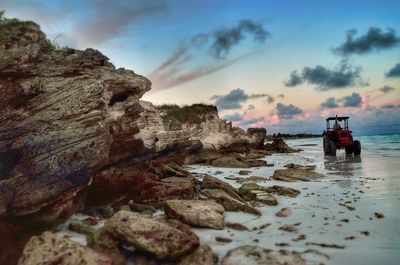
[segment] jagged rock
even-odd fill
[[[197,154],[188,155],[185,159],[185,164],[211,164],[211,161],[220,158],[221,154],[219,153],[215,150],[204,150],[204,151]]]
[[[197,247],[199,246],[199,239],[190,229],[190,228],[177,221],[172,220],[168,223],[155,220],[133,212],[120,211],[111,218],[106,221],[105,228],[114,236],[126,244],[147,252],[154,254],[157,258],[164,259],[176,259],[183,255],[190,253]]]
[[[261,212],[257,209],[253,207],[252,207],[246,203],[238,200],[234,198],[227,193],[223,190],[219,189],[201,189],[201,194],[205,196],[209,199],[213,199],[214,200],[220,204],[228,211],[241,211],[252,214],[260,216]]]
[[[163,207],[166,214],[169,218],[176,219],[190,225],[201,227],[204,227],[216,229],[223,229],[224,225],[223,216],[225,210],[223,206],[213,201],[197,200],[169,200],[164,203]]]
[[[224,156],[222,157],[221,157],[212,161],[211,164],[212,166],[217,167],[240,168],[248,168],[249,166],[244,162],[240,161],[234,157],[230,156]]]
[[[244,183],[238,190],[238,191],[244,200],[249,201],[255,201],[260,202],[264,204],[274,206],[278,204],[278,202],[276,198],[268,192],[270,190],[266,187],[260,186],[253,182],[247,182],[249,183]]]
[[[296,197],[301,193],[299,190],[288,187],[276,185],[271,186],[273,187],[268,187],[269,192],[279,194],[277,195],[282,195],[292,197]]]
[[[292,212],[293,211],[289,208],[282,208],[278,213],[277,211],[276,216],[279,217],[288,217]]]
[[[250,141],[251,145],[257,148],[262,148],[266,139],[266,134],[267,132],[265,128],[248,128],[246,132],[246,134],[249,138],[249,143]]]
[[[243,201],[238,192],[236,188],[235,188],[231,185],[215,177],[213,177],[209,175],[205,175],[202,181],[201,186],[202,189],[221,189],[234,198],[240,201]]]
[[[306,265],[305,260],[297,253],[284,250],[276,251],[255,246],[242,246],[237,248],[230,250],[222,260],[222,265],[241,265],[245,264],[260,265],[268,264],[281,265]]]
[[[64,238],[61,238],[50,232],[45,232],[41,235],[32,237],[25,246],[23,253],[17,264],[20,265],[54,264],[70,265],[81,264],[111,265],[115,264],[111,257],[93,250],[80,244]]]
[[[281,169],[275,170],[275,171],[272,177],[273,179],[287,181],[309,181],[313,180],[318,179],[324,176],[323,174],[319,173],[316,172],[309,168],[303,169],[305,168],[288,168],[286,169]]]
[[[218,257],[217,255],[213,253],[212,249],[207,245],[201,245],[193,252],[191,254],[184,257],[177,262],[177,265],[215,265],[218,261]]]
[[[272,152],[283,153],[292,153],[297,151],[293,149],[286,144],[283,140],[284,139],[273,139],[273,140],[271,144],[267,144],[264,146],[265,150]]]

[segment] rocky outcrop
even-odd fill
[[[18,265],[54,264],[67,265],[85,264],[104,265],[113,265],[115,264],[112,258],[104,254],[95,251],[89,248],[67,239],[61,238],[50,232],[46,232],[41,235],[32,237],[27,243],[19,260]]]
[[[207,245],[200,245],[194,252],[189,255],[182,258],[177,264],[178,265],[214,265],[216,264],[218,260],[218,256],[217,255],[213,253],[212,249]]]
[[[159,109],[164,112],[164,118],[171,127],[175,129],[181,129],[190,132],[190,139],[201,141],[205,149],[209,149],[220,150],[225,149],[233,151],[245,151],[249,146],[254,147],[262,147],[266,138],[266,128],[252,128],[247,130],[247,132],[239,128],[232,126],[232,122],[226,122],[219,117],[217,108],[215,106],[200,104],[196,104],[189,106],[179,107],[175,105],[168,105],[160,106]]]
[[[113,217],[106,221],[105,228],[114,236],[129,246],[133,246],[137,249],[145,251],[154,254],[157,258],[164,259],[176,259],[186,254],[190,253],[199,246],[199,239],[187,226],[177,221],[172,220],[168,223],[163,222],[152,219],[136,213],[124,211],[120,211],[113,216]]]

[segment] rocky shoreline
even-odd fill
[[[267,166],[272,166],[260,158],[275,152],[295,152],[280,139],[264,145],[267,131],[263,128],[250,128],[246,132],[219,118],[217,109],[213,106],[197,104],[178,111],[192,114],[184,119],[176,113],[176,106],[157,107],[140,99],[151,87],[151,81],[129,70],[115,68],[104,55],[93,49],[82,51],[66,48],[58,49],[50,43],[38,25],[33,22],[2,18],[0,24],[0,91],[3,95],[0,100],[0,241],[0,264],[13,264],[36,264],[36,258],[48,259],[48,263],[62,261],[69,265],[84,262],[106,264],[119,263],[108,256],[75,244],[67,239],[59,239],[49,232],[75,213],[82,212],[97,218],[114,218],[126,214],[129,221],[142,223],[153,222],[171,231],[153,242],[167,244],[167,237],[183,232],[181,239],[189,240],[173,253],[170,246],[160,252],[147,249],[134,243],[133,247],[152,253],[158,258],[179,259],[190,253],[211,253],[207,247],[196,249],[200,243],[188,226],[174,219],[197,225],[197,220],[178,211],[184,205],[196,205],[201,213],[211,211],[221,219],[222,210],[249,212],[256,215],[261,213],[248,201],[275,203],[270,191],[248,192],[245,200],[237,190],[211,176],[201,182],[185,169],[185,165],[204,164],[221,167],[245,168]],[[150,209],[154,208],[167,209],[168,216],[173,217],[172,224],[141,217],[125,210]],[[93,238],[98,233],[110,239],[112,249],[116,250],[121,244],[133,241],[117,236],[125,233],[113,229],[95,231]],[[65,253],[53,252],[54,256],[45,252],[56,248],[52,243],[68,249]],[[93,242],[95,246],[107,248],[104,242]],[[115,253],[115,257],[122,259],[125,253]],[[223,224],[218,220],[216,227],[221,228]]]

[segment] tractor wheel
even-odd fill
[[[351,155],[353,152],[353,148],[354,150],[353,145],[348,145],[346,146],[345,147],[345,151],[347,155]]]
[[[329,147],[330,149],[329,141],[329,137],[325,136],[323,138],[323,145],[324,155],[330,155],[330,151]]]
[[[360,141],[356,140],[353,141],[354,150],[354,154],[355,156],[359,156],[361,152],[361,145]]]
[[[329,148],[330,152],[330,156],[336,156],[336,144],[335,142],[331,140],[329,143],[330,147]]]

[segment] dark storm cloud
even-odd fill
[[[249,126],[258,122],[265,121],[265,118],[263,117],[259,117],[261,118],[254,118],[246,120],[241,121],[239,124],[239,126],[241,126],[245,127]]]
[[[400,77],[400,63],[397,64],[386,73],[385,75],[387,78],[391,78]]]
[[[203,33],[196,35],[192,38],[192,43],[197,46],[204,45],[210,41],[211,41],[211,45],[209,47],[211,55],[217,58],[226,58],[230,52],[231,48],[237,45],[246,38],[246,35],[252,35],[254,42],[264,43],[271,34],[266,30],[262,24],[249,19],[244,19],[239,21],[238,25],[232,27],[219,29],[211,33]]]
[[[387,109],[392,109],[399,108],[400,106],[400,105],[390,104],[385,104],[380,108]]]
[[[334,97],[330,97],[326,99],[326,101],[320,104],[321,108],[337,108],[338,106],[338,105],[335,98]]]
[[[300,75],[296,71],[292,72],[290,77],[288,81],[284,82],[286,86],[290,87],[298,85],[304,82],[314,85],[316,85],[316,89],[320,91],[325,91],[335,89],[339,89],[354,86],[356,82],[361,80],[360,75],[361,67],[354,67],[346,60],[342,60],[337,67],[333,69],[329,69],[323,66],[319,65],[312,67],[304,67]]]
[[[393,91],[394,89],[395,91],[395,88],[391,86],[386,85],[378,89],[383,93],[386,94]]]
[[[289,87],[293,87],[302,84],[303,82],[302,76],[296,71],[292,71],[290,75],[288,80],[286,81],[284,81],[285,86]]]
[[[237,109],[242,108],[241,103],[245,102],[250,99],[254,99],[258,98],[267,97],[267,95],[265,94],[253,94],[249,95],[245,93],[245,91],[239,88],[232,90],[226,95],[215,95],[209,99],[214,100],[215,100],[215,103],[219,110],[224,110]]]
[[[243,116],[236,112],[236,113],[231,114],[223,116],[222,118],[225,120],[235,122],[243,120]]]
[[[357,31],[353,29],[346,32],[346,40],[343,44],[338,47],[334,49],[334,52],[342,55],[359,54],[365,54],[374,51],[384,50],[394,48],[400,43],[400,39],[397,35],[396,31],[392,28],[388,28],[385,33],[381,28],[375,27],[371,27],[366,34],[356,37]]]
[[[111,1],[105,0],[88,0],[87,3],[90,11],[84,19],[79,23],[79,27],[76,27],[75,34],[87,45],[98,45],[107,41],[118,35],[126,28],[142,22],[146,20],[154,19],[166,13],[167,11],[167,6],[164,1],[157,0],[153,1],[139,0],[133,1],[115,0]]]
[[[279,94],[277,97],[282,99],[285,98],[284,94]]]
[[[296,115],[304,113],[303,112],[303,110],[298,107],[293,105],[293,104],[286,105],[281,103],[278,103],[276,106],[277,113],[280,118],[287,119],[291,118]]]
[[[343,107],[357,107],[361,106],[362,100],[360,94],[356,93],[352,93],[352,95],[346,96],[342,98],[343,103]]]
[[[251,110],[255,109],[255,106],[253,104],[249,104],[247,110]]]

